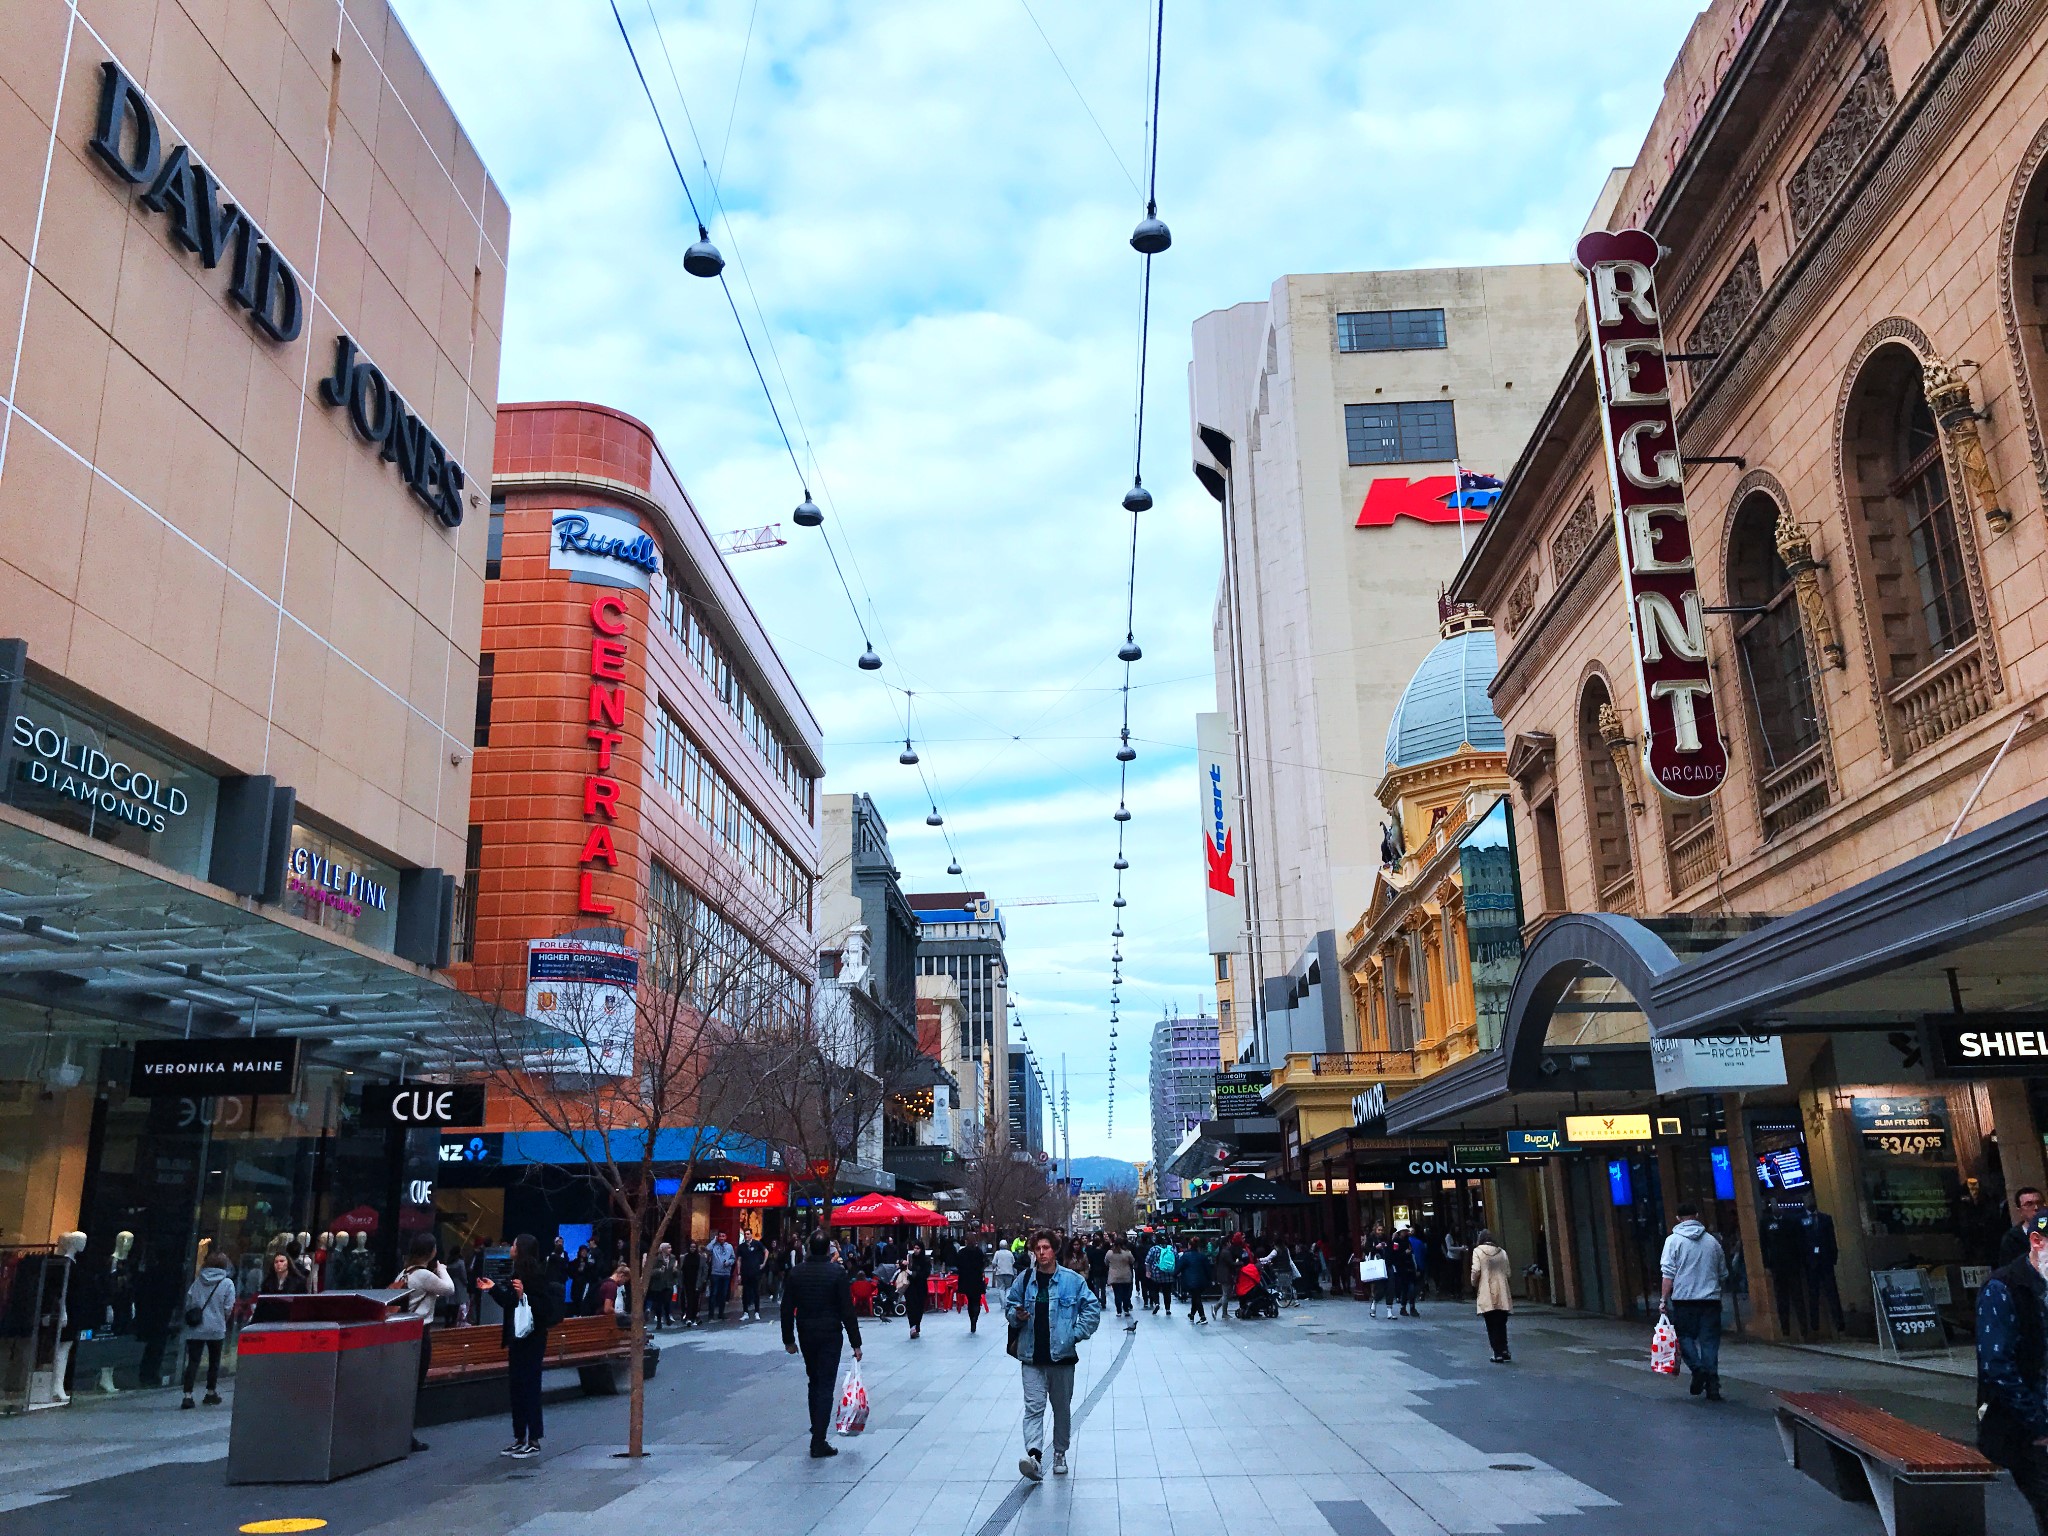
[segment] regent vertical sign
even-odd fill
[[[1643,761],[1652,780],[1668,797],[1704,800],[1721,786],[1728,764],[1716,718],[1704,636],[1704,624],[1683,495],[1683,476],[1653,269],[1660,251],[1654,236],[1633,230],[1589,233],[1578,242],[1574,262],[1585,275],[1593,365],[1600,397],[1622,579],[1634,645]]]

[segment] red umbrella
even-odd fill
[[[845,1226],[879,1226],[903,1223],[922,1225],[947,1225],[945,1215],[892,1195],[873,1192],[832,1211],[832,1223]]]

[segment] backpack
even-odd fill
[[[1174,1274],[1176,1261],[1176,1254],[1173,1248],[1162,1245],[1158,1251],[1157,1258],[1157,1267],[1160,1274],[1165,1275]]]

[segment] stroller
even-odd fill
[[[876,1319],[892,1318],[905,1315],[907,1309],[900,1291],[895,1284],[898,1266],[892,1263],[885,1263],[876,1267],[877,1290],[872,1303],[872,1314]]]
[[[1239,1319],[1278,1318],[1279,1306],[1272,1291],[1262,1277],[1260,1281],[1237,1299],[1238,1309],[1236,1314]]]

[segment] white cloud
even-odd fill
[[[1143,745],[1134,783],[1115,1143],[1102,1140],[1115,765],[1130,439],[1139,262],[1124,242],[1141,206],[1019,4],[912,0],[863,5],[656,0],[668,45],[734,219],[713,237],[747,261],[823,472],[814,486],[874,600],[890,681],[915,690],[921,748],[970,882],[1002,898],[1098,893],[1101,904],[1011,909],[1012,962],[1032,1043],[1073,1071],[1076,1151],[1147,1155],[1144,1047],[1159,1007],[1211,999],[1188,753]],[[1147,470],[1160,506],[1143,520],[1137,630],[1146,654],[1132,701],[1134,735],[1189,743],[1192,713],[1211,706],[1209,627],[1218,555],[1213,505],[1189,477],[1184,384],[1190,322],[1203,311],[1258,297],[1286,271],[1555,259],[1566,250],[1610,165],[1633,154],[1695,6],[1679,0],[1457,0],[1421,10],[1322,2],[1173,8],[1168,17],[1159,188],[1175,248],[1156,263]],[[680,271],[693,227],[606,7],[530,0],[397,0],[402,17],[513,206],[503,398],[590,397],[649,421],[713,530],[783,520],[789,547],[736,559],[736,571],[825,725],[831,788],[876,794],[912,888],[947,884],[913,770],[898,766],[900,704],[852,665],[861,641],[818,540],[786,524],[799,492],[718,289]],[[1034,8],[1128,167],[1141,175],[1147,8],[1130,0],[1033,0]],[[639,0],[620,0],[707,217],[710,191]],[[750,326],[753,310],[736,262],[728,273]]]

